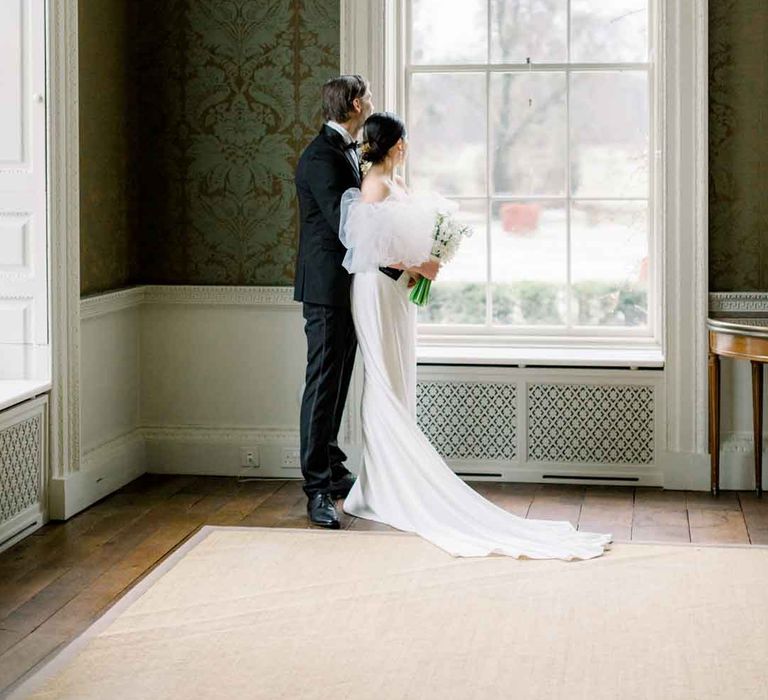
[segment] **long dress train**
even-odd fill
[[[363,438],[363,461],[358,479],[343,504],[346,513],[388,524],[400,530],[416,533],[455,556],[482,556],[494,553],[531,558],[587,559],[601,555],[612,535],[577,531],[570,522],[527,519],[508,513],[480,495],[452,471],[419,428],[416,418],[415,344],[416,306],[409,301],[405,273],[397,282],[377,271],[355,273],[352,282],[352,313],[364,367],[361,414]]]
[[[569,521],[526,519],[505,511],[480,495],[453,472],[419,428],[416,417],[416,305],[409,301],[406,273],[396,281],[374,269],[353,274],[351,289],[351,309],[364,369],[361,414],[363,441],[363,458],[359,476],[343,504],[343,511],[351,515],[388,524],[400,530],[415,533],[455,556],[485,556],[493,553],[533,559],[586,559],[601,556],[606,544],[612,541],[611,534],[577,531]]]

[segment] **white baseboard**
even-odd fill
[[[722,435],[720,463],[720,490],[750,490],[754,488],[754,457],[753,442],[751,433],[739,432],[733,432]],[[763,488],[768,489],[768,457],[763,440]],[[709,488],[709,477],[707,473],[707,488]],[[709,455],[707,455],[707,466],[709,467]]]
[[[111,440],[83,454],[80,470],[70,474],[65,478],[52,478],[50,482],[50,518],[60,520],[66,520],[81,511],[129,483],[146,472],[145,440],[139,428],[124,435]]]
[[[656,485],[668,490],[708,491],[710,487],[709,478],[709,454],[704,454],[673,452],[665,452],[660,456],[659,465],[662,476],[661,482]]]
[[[301,478],[298,456],[299,435],[297,429],[273,427],[256,428],[197,426],[163,426],[141,428],[146,444],[146,468],[149,473],[211,475],[222,476],[249,476],[273,478]],[[243,454],[247,451],[253,451],[255,467],[245,467]]]
[[[152,473],[263,477],[268,478],[301,478],[301,472],[295,459],[298,453],[299,435],[297,429],[266,427],[261,428],[184,426],[142,427],[142,433],[146,440],[146,471]],[[448,460],[450,466],[468,480],[485,480],[533,483],[572,483],[661,487],[673,490],[710,490],[709,455],[661,452],[655,468],[618,467],[614,465],[578,465],[563,463],[542,464],[534,462],[470,461]],[[753,488],[753,461],[751,435],[742,433],[730,433],[723,436],[721,455],[721,490],[749,490]],[[353,471],[358,472],[361,450],[359,445],[341,444],[348,457],[347,465]],[[256,450],[259,467],[251,468],[241,466],[243,449]],[[547,478],[552,474],[559,474],[562,478]],[[607,474],[605,479],[590,478]],[[765,470],[768,474],[768,455]]]
[[[288,428],[256,428],[252,429],[196,426],[171,426],[165,427],[143,427],[142,432],[146,439],[147,473],[182,474],[276,478],[301,478],[301,472],[295,459],[298,453],[299,431]],[[614,465],[596,465],[550,464],[473,460],[469,461],[449,460],[448,464],[466,480],[489,481],[509,481],[533,483],[574,483],[607,485],[664,486],[664,471],[659,468],[618,467]],[[355,473],[359,470],[361,446],[342,443],[341,448],[348,454],[347,467]],[[242,452],[248,448],[257,454],[259,466],[252,468],[242,467]],[[677,481],[681,484],[697,483],[692,477],[697,469],[681,470]],[[605,479],[579,478],[607,475]],[[699,486],[702,490],[708,489],[709,485],[702,482]],[[560,478],[547,478],[548,474],[559,474]],[[626,481],[614,477],[627,477]],[[676,488],[689,488],[686,484]]]
[[[65,497],[53,501],[67,503],[67,512],[50,514],[55,519],[67,519],[145,473],[270,478],[301,479],[301,472],[295,460],[298,453],[298,431],[287,428],[266,427],[260,428],[198,426],[158,426],[139,428],[92,450],[84,456],[82,470],[66,479],[52,479],[51,490],[66,490]],[[449,461],[450,466],[466,480],[479,481],[660,487],[671,490],[709,491],[709,455],[664,453],[660,455],[658,467],[652,470],[600,465],[509,463],[497,461]],[[751,490],[754,485],[751,435],[739,433],[724,435],[721,458],[721,490]],[[347,466],[356,473],[360,462],[360,447],[353,445],[341,445],[348,456]],[[247,448],[255,451],[258,467],[242,467],[242,451]],[[583,478],[609,474],[605,479]],[[614,477],[620,474],[628,478],[625,482]],[[28,529],[19,538],[33,531]],[[558,478],[547,478],[555,473]]]

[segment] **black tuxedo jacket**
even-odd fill
[[[340,204],[342,195],[347,189],[361,186],[361,175],[351,158],[345,153],[343,136],[325,124],[318,134],[300,156],[295,175],[295,182],[299,203],[300,219],[299,247],[295,269],[294,300],[327,305],[348,307],[351,276],[341,264],[347,250],[339,240]],[[392,268],[379,268],[396,280],[403,272]]]

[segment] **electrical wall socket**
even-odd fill
[[[300,450],[295,448],[283,448],[282,467],[285,468],[298,468],[300,465]]]
[[[240,466],[245,467],[260,467],[260,461],[259,446],[254,447],[245,447],[241,448],[241,455]]]

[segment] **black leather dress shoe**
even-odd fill
[[[348,494],[356,480],[356,476],[351,473],[347,473],[342,478],[337,481],[331,481],[331,496],[336,499],[345,498]]]
[[[332,498],[329,494],[317,493],[309,498],[307,506],[307,512],[311,523],[318,526],[333,529],[340,529],[340,524],[336,508]]]

